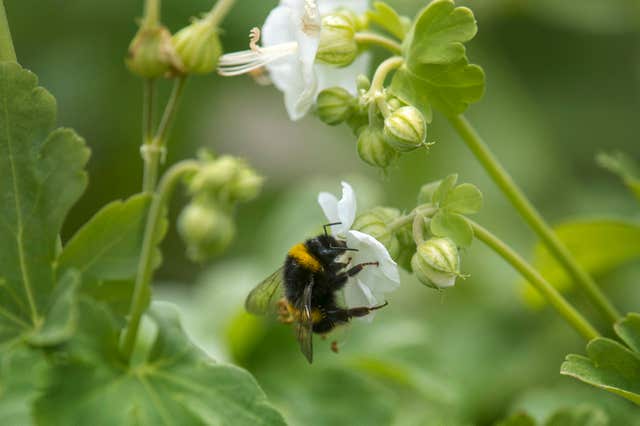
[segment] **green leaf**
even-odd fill
[[[473,238],[473,231],[467,220],[461,215],[443,210],[441,210],[432,218],[430,228],[432,233],[439,237],[447,237],[454,241],[458,247],[467,247],[471,245]]]
[[[53,367],[50,378],[41,395],[36,402],[34,411],[36,422],[41,425],[86,424],[88,420],[99,425],[174,425],[180,424],[251,425],[285,425],[284,420],[267,402],[264,394],[255,381],[247,372],[237,367],[215,363],[188,339],[178,321],[178,313],[172,305],[155,303],[148,312],[149,318],[156,326],[158,332],[144,361],[127,367],[118,352],[119,327],[106,309],[88,299],[81,303],[81,327],[77,336],[67,344],[67,362],[62,362]]]
[[[82,140],[70,129],[53,129],[56,116],[55,99],[44,89],[37,86],[37,76],[14,63],[4,62],[0,64],[0,163],[0,269],[4,283],[0,289],[0,334],[3,341],[24,333],[33,334],[43,327],[46,313],[55,284],[53,269],[57,240],[64,218],[86,187],[87,179],[83,169],[88,159],[89,153]]]
[[[478,31],[475,19],[471,10],[465,7],[455,7],[453,0],[435,0],[422,10],[415,23],[407,42],[408,47],[407,60],[408,65],[413,68],[422,64],[450,64],[466,58],[464,43],[472,39]]]
[[[405,43],[406,48],[404,53],[405,63],[394,75],[390,88],[391,92],[403,101],[422,110],[429,123],[433,107],[448,116],[458,115],[465,111],[470,104],[476,102],[484,95],[485,79],[483,70],[476,65],[470,65],[465,55],[465,49],[462,43],[472,39],[477,30],[472,11],[463,7],[455,7],[452,0],[436,0],[424,9],[416,20]]]
[[[401,100],[420,109],[427,118],[432,117],[432,107],[449,116],[454,116],[463,113],[469,105],[481,99],[484,93],[485,85],[485,78],[484,71],[477,65],[468,64],[467,59],[462,59],[457,62],[444,65],[423,64],[418,66],[411,67],[405,63],[394,75],[390,87],[391,92]]]
[[[374,2],[373,6],[375,10],[370,10],[366,12],[367,18],[397,38],[403,40],[406,34],[405,26],[401,17],[392,7],[383,2]]]
[[[497,422],[495,426],[536,426],[536,420],[528,414],[523,412],[518,412],[505,419],[501,421]]]
[[[464,183],[454,188],[448,195],[444,203],[441,204],[443,208],[455,213],[464,214],[475,214],[481,210],[483,203],[483,197],[481,192],[474,184]]]
[[[619,176],[625,184],[632,192],[639,201],[640,199],[640,168],[634,160],[627,155],[621,152],[617,152],[610,154],[602,153],[598,154],[597,159],[598,164],[602,167]]]
[[[457,182],[458,176],[457,174],[451,174],[443,179],[440,183],[438,187],[433,194],[432,202],[437,205],[440,206],[445,203],[451,191]]]
[[[135,276],[137,270],[149,205],[152,197],[147,194],[140,194],[123,201],[114,201],[105,206],[88,221],[72,238],[64,248],[58,260],[58,271],[64,271],[71,268],[79,271],[86,277],[103,281],[129,279]]]
[[[640,224],[616,219],[604,219],[594,221],[584,220],[569,222],[563,224],[555,228],[556,234],[586,271],[594,275],[602,275],[634,259],[640,258]],[[573,284],[571,279],[542,245],[538,243],[534,249],[533,266],[551,283],[560,291],[566,291],[572,288]],[[525,285],[523,292],[523,296],[526,302],[534,307],[545,305],[545,301],[533,287]]]
[[[599,408],[588,405],[582,405],[575,407],[567,408],[559,410],[550,418],[545,422],[545,426],[609,426],[609,419],[606,413]]]
[[[50,305],[47,310],[45,318],[44,324],[35,334],[28,336],[27,340],[31,345],[38,346],[47,346],[54,345],[71,337],[75,331],[77,315],[77,306],[76,308],[78,290],[81,282],[79,273],[74,270],[68,270],[61,278],[55,288],[50,300]]]
[[[616,341],[606,338],[597,338],[590,341],[587,345],[588,358],[580,355],[568,355],[561,367],[561,374],[574,377],[591,385],[616,394],[628,399],[640,406],[640,353],[635,349],[630,349]],[[640,330],[638,326],[640,319],[640,314],[632,313],[616,324],[615,329],[619,337],[631,348],[635,348],[640,340]]]
[[[33,402],[37,396],[45,372],[46,362],[43,353],[22,346],[11,350],[0,352],[0,425],[32,425],[31,411]]]

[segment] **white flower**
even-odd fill
[[[378,266],[367,266],[346,284],[344,291],[345,301],[348,307],[365,306],[370,307],[384,303],[384,293],[390,292],[398,288],[400,281],[397,267],[385,246],[373,237],[362,232],[350,229],[355,219],[356,213],[356,201],[354,191],[348,183],[342,181],[342,197],[339,201],[333,194],[323,192],[319,194],[318,201],[325,215],[330,223],[340,222],[340,224],[331,226],[332,235],[345,239],[348,247],[358,249],[351,256],[351,266],[368,262],[378,262]]]
[[[366,72],[369,64],[369,55],[362,55],[346,68],[337,68],[314,63],[319,44],[320,34],[321,16],[332,12],[340,7],[350,9],[357,13],[364,13],[368,5],[368,0],[281,0],[279,5],[270,12],[262,28],[262,32],[254,28],[251,35],[251,49],[224,55],[220,57],[218,72],[224,76],[233,76],[248,73],[266,67],[275,86],[284,93],[285,106],[291,119],[298,120],[308,112],[320,91],[337,84],[356,94],[355,77]],[[256,45],[262,35],[262,48]]]

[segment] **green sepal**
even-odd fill
[[[616,333],[627,346],[608,338],[595,338],[587,344],[587,356],[569,354],[561,367],[561,374],[571,376],[591,385],[616,394],[640,405],[640,354],[638,347],[640,340],[640,313],[631,313],[616,323],[614,328]]]
[[[53,266],[59,246],[60,229],[69,210],[86,188],[87,178],[84,168],[90,154],[81,138],[70,129],[54,129],[56,118],[56,106],[54,97],[38,85],[37,76],[12,62],[1,62],[0,67],[0,177],[0,199],[3,205],[0,214],[0,268],[3,284],[0,288],[0,344],[19,335],[34,336],[48,329],[46,323],[51,311],[56,284]],[[53,334],[42,340],[53,344]]]
[[[401,40],[405,38],[407,29],[401,16],[389,5],[383,2],[378,1],[373,3],[374,10],[369,10],[365,13],[368,20],[374,23],[395,37]]]

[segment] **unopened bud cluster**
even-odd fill
[[[131,42],[126,61],[126,65],[133,74],[146,78],[170,77],[182,74],[204,74],[212,72],[216,68],[218,59],[222,52],[222,48],[219,40],[217,27],[207,14],[203,19],[194,19],[192,23],[171,36],[170,32],[162,25],[143,18],[141,26]]]
[[[350,126],[357,137],[357,152],[361,159],[371,166],[386,169],[403,153],[423,147],[428,148],[430,144],[426,143],[427,126],[424,116],[417,108],[405,104],[396,97],[386,95],[384,100],[386,117],[376,107],[372,114],[371,107],[371,100],[367,98],[370,84],[367,78],[359,75],[357,83],[358,89],[358,96],[354,96],[341,87],[334,87],[320,91],[316,103],[316,111],[319,118],[328,125],[336,125],[344,123]]]
[[[199,171],[189,178],[188,187],[192,200],[181,212],[178,222],[178,230],[187,247],[187,254],[193,261],[201,261],[219,254],[228,247],[235,235],[235,225],[232,214],[235,207],[238,203],[250,201],[257,196],[263,184],[263,180],[244,160],[231,156],[226,155],[216,158],[208,158],[203,160],[203,164]]]

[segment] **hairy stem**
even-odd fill
[[[158,173],[160,165],[166,152],[165,148],[168,131],[175,117],[180,100],[182,95],[186,80],[186,77],[182,76],[176,79],[173,89],[168,102],[165,108],[161,121],[155,136],[151,138],[142,146],[141,150],[144,163],[143,192],[153,192],[156,186]]]
[[[208,16],[209,21],[215,26],[218,26],[226,16],[235,3],[235,0],[218,0],[217,2],[209,13]]]
[[[609,300],[601,291],[593,279],[576,261],[566,247],[559,239],[549,225],[542,217],[490,150],[464,116],[449,117],[449,121],[494,181],[528,224],[538,235],[550,252],[564,268],[604,316],[613,323],[621,316]]]
[[[477,238],[498,254],[505,260],[541,293],[546,299],[565,320],[588,341],[599,336],[598,331],[547,281],[529,264],[510,247],[483,227],[469,219],[467,219],[473,228],[475,237]]]
[[[392,39],[375,33],[367,32],[359,32],[355,34],[355,40],[358,44],[363,45],[376,45],[384,48],[388,50],[394,54],[399,54],[403,51],[401,45]]]
[[[154,27],[159,24],[160,14],[160,0],[145,0],[144,16],[142,26],[147,27]]]
[[[176,185],[185,174],[196,172],[200,164],[194,160],[186,160],[172,166],[164,175],[153,198],[149,211],[145,228],[142,247],[129,314],[129,322],[123,340],[123,353],[129,361],[134,348],[141,318],[148,304],[150,292],[150,285],[153,274],[153,257],[155,246],[160,238],[161,226],[161,221],[168,202]]]
[[[404,59],[399,56],[393,56],[382,62],[375,71],[368,94],[370,99],[375,101],[379,109],[385,118],[388,116],[389,112],[385,100],[383,92],[384,88],[384,83],[388,75],[394,70],[400,67],[404,63]]]
[[[9,26],[5,9],[3,0],[0,0],[0,61],[6,61],[17,62],[17,58],[13,44]]]

